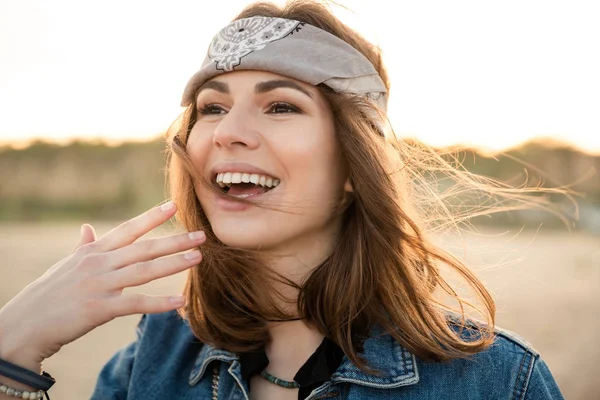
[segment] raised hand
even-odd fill
[[[182,254],[177,253],[196,248],[205,241],[204,232],[194,232],[140,241],[135,241],[175,215],[175,205],[170,202],[146,212],[120,225],[98,239],[91,225],[82,226],[80,242],[73,253],[53,266],[39,278],[30,284],[0,310],[0,357],[24,367],[39,370],[42,361],[59,351],[62,346],[75,340],[116,317],[139,313],[158,313],[178,308],[184,304],[182,296],[156,297],[139,294],[123,293],[124,288],[141,285],[157,279],[178,273],[196,265],[201,261],[201,254],[198,249]]]

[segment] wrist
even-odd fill
[[[37,374],[41,374],[42,370],[42,362],[33,357],[28,356],[23,352],[24,347],[20,349],[12,346],[7,346],[4,337],[0,336],[0,359],[31,371]],[[16,381],[7,377],[0,373],[0,383],[8,387],[23,391],[37,392],[38,388],[24,384],[20,381]],[[0,393],[0,398],[3,399],[6,395]]]
[[[0,359],[4,360],[11,363],[32,371],[38,374],[42,373],[42,361],[39,356],[36,356],[27,352],[27,345],[20,346],[16,343],[12,343],[5,338],[7,337],[0,336]]]
[[[10,314],[4,306],[0,311],[0,360],[11,364],[29,371],[33,374],[38,375],[42,374],[42,362],[44,358],[32,347],[33,341],[29,333],[23,332],[18,328],[24,328],[22,323],[14,323],[16,318],[11,318]],[[12,388],[18,391],[38,392],[39,388],[35,386],[31,386],[32,382],[22,383],[19,377],[14,376],[14,371],[4,371],[5,363],[1,363],[4,365],[0,374],[0,392],[8,388]],[[0,399],[9,398],[10,396],[4,393],[0,393]],[[3,373],[5,372],[9,375],[7,376]],[[15,379],[8,378],[10,376]]]
[[[14,364],[38,374],[42,373],[42,363],[23,355],[19,355],[18,352],[8,351],[0,346],[0,359],[4,360],[10,363]],[[34,391],[38,389],[8,378],[0,373],[0,382],[5,385],[16,389],[23,390]],[[4,341],[0,338],[0,342]]]
[[[20,391],[37,392],[41,389],[36,386],[31,386],[31,384],[24,383],[20,380],[16,380],[14,379],[22,379],[13,375],[14,380],[5,375],[2,369],[6,367],[4,361],[30,371],[34,374],[40,375],[42,372],[42,364],[23,357],[14,356],[16,357],[7,357],[2,353],[0,351],[0,359],[3,365],[0,369],[0,390],[4,384],[4,386],[10,388]],[[9,367],[7,372],[10,372],[14,374],[15,368]],[[0,393],[0,399],[4,399],[3,395]]]
[[[11,363],[15,364],[39,374],[42,370],[42,364],[43,358],[36,352],[32,346],[33,341],[28,339],[28,335],[23,332],[18,331],[15,326],[9,324],[4,315],[0,314],[0,343],[0,358]]]

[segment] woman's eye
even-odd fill
[[[207,104],[203,106],[198,108],[198,112],[203,115],[216,115],[223,114],[226,112],[224,108],[223,107],[216,104]]]
[[[268,111],[270,113],[276,114],[287,113],[298,113],[301,111],[297,107],[292,105],[288,103],[281,102],[277,102],[270,105]]]

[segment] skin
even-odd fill
[[[281,206],[292,213],[252,206],[244,211],[231,211],[219,206],[213,194],[198,186],[196,193],[216,235],[224,244],[250,249],[260,249],[271,267],[293,280],[300,281],[316,266],[332,253],[340,232],[341,216],[335,215],[333,209],[345,191],[351,190],[335,133],[332,111],[316,87],[273,73],[262,71],[238,71],[216,76],[201,88],[197,96],[198,118],[190,133],[187,150],[197,170],[210,180],[214,180],[213,166],[230,161],[245,162],[268,172],[282,181],[275,190],[252,200],[263,204]],[[270,339],[265,348],[270,361],[267,371],[280,378],[290,380],[320,344],[324,336],[301,320],[270,325]],[[251,379],[251,398],[264,399],[297,399],[297,390],[282,389],[259,377]]]
[[[65,345],[119,316],[146,313],[159,313],[175,309],[183,305],[183,298],[176,296],[166,296],[152,297],[141,294],[123,293],[124,288],[136,286],[183,271],[201,262],[201,252],[190,252],[191,258],[178,253],[199,247],[205,240],[203,232],[186,233],[142,241],[138,239],[174,216],[176,209],[171,202],[163,206],[152,209],[124,223],[97,239],[92,226],[85,224],[81,230],[81,239],[72,254],[55,264],[42,276],[30,284],[0,310],[0,358],[40,373],[42,361],[56,353]],[[32,390],[17,382],[2,377],[2,382],[17,389]],[[0,399],[14,398],[0,393]],[[23,323],[22,315],[27,315],[27,323]]]
[[[242,160],[256,165],[281,179],[281,185],[270,194],[256,200],[273,205],[281,205],[294,212],[286,213],[252,206],[242,213],[220,210],[214,199],[198,189],[197,195],[210,220],[213,230],[225,244],[247,248],[260,248],[272,267],[292,278],[301,279],[331,253],[339,234],[340,217],[332,214],[333,206],[343,192],[351,190],[335,138],[331,111],[315,87],[291,80],[303,90],[278,87],[256,93],[256,83],[290,79],[264,72],[244,71],[221,76],[217,79],[228,84],[229,94],[212,89],[203,90],[200,97],[222,105],[223,111],[202,117],[193,128],[187,148],[198,170],[206,174],[216,163],[229,160]],[[181,307],[184,300],[179,296],[151,296],[123,292],[125,288],[137,286],[187,270],[201,262],[200,246],[206,241],[203,232],[186,233],[141,241],[137,240],[173,217],[176,211],[172,202],[152,209],[120,225],[98,239],[92,226],[83,224],[81,238],[74,251],[25,288],[0,310],[0,358],[41,373],[41,364],[67,344],[117,317],[134,314],[166,312]],[[265,349],[270,360],[268,372],[289,381],[322,341],[322,335],[302,321],[273,324],[269,327],[270,339]],[[256,376],[251,382],[251,397],[258,399],[296,399],[298,391],[279,388]],[[4,378],[4,383],[21,390],[32,389]],[[292,104],[301,111],[290,112],[282,103]],[[28,316],[26,325],[22,319],[23,314]],[[0,399],[11,398],[0,393]]]
[[[330,253],[339,230],[331,209],[341,196],[346,175],[336,139],[332,114],[328,104],[315,87],[277,74],[261,71],[239,71],[214,77],[197,95],[197,108],[202,109],[188,139],[187,150],[196,168],[209,179],[215,181],[210,169],[226,162],[239,161],[259,168],[280,179],[281,183],[276,189],[253,200],[258,203],[279,207],[290,212],[254,207],[244,211],[227,211],[218,206],[212,193],[198,188],[197,195],[217,237],[227,245],[261,250],[265,257],[273,256],[279,263],[278,270],[291,276],[305,271],[306,267],[315,265]],[[291,82],[299,88],[276,87],[278,82]],[[256,87],[264,87],[269,84],[266,92],[256,93]],[[282,258],[294,259],[286,262]]]

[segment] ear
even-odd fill
[[[347,192],[353,192],[353,188],[349,178],[347,178],[344,184],[344,191]]]

